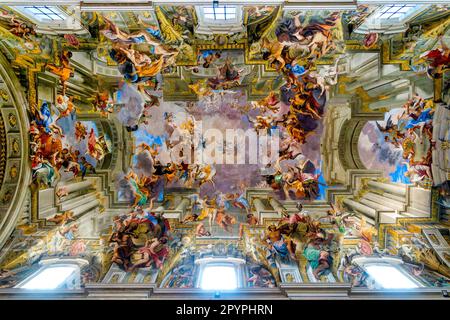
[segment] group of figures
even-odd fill
[[[227,57],[222,65],[217,66],[214,62],[221,58],[223,54],[222,52],[210,50],[200,52],[198,61],[199,65],[192,68],[193,73],[198,73],[200,67],[207,69],[212,66],[216,66],[216,75],[206,80],[200,80],[189,85],[189,88],[200,97],[207,97],[213,95],[214,93],[240,86],[244,77],[244,69],[238,69],[233,63],[230,57],[228,55]]]
[[[421,54],[419,58],[412,67],[414,71],[421,71],[419,66],[424,64],[428,76],[433,79],[437,79],[441,78],[445,72],[449,70],[450,66],[450,49],[445,43],[442,36],[439,35],[440,47],[432,50],[426,51],[425,53]]]
[[[297,203],[297,212],[290,214],[284,213],[284,218],[280,219],[277,224],[270,224],[263,234],[256,233],[255,242],[262,241],[261,246],[265,248],[267,267],[273,270],[287,266],[300,268],[302,278],[312,282],[330,282],[343,281],[349,283],[354,287],[365,287],[371,289],[379,289],[379,283],[371,276],[360,262],[366,259],[377,259],[388,257],[402,262],[398,265],[402,273],[409,274],[419,282],[427,286],[446,287],[450,285],[450,269],[440,262],[429,243],[425,238],[423,234],[415,233],[410,237],[401,239],[397,245],[389,249],[380,247],[378,240],[378,231],[363,218],[359,219],[352,213],[348,213],[337,204],[332,204],[327,216],[315,218],[309,213],[302,210],[302,205]],[[357,243],[343,245],[344,236],[349,236]],[[297,281],[290,273],[290,279],[286,278],[286,282]]]
[[[145,205],[152,196],[160,198],[164,196],[164,188],[168,185],[179,183],[191,188],[195,185],[200,186],[207,183],[214,185],[213,178],[215,174],[214,167],[208,164],[190,164],[179,159],[174,159],[164,163],[159,156],[162,154],[160,145],[155,144],[150,146],[145,143],[142,143],[136,147],[135,164],[126,175],[119,179],[119,186],[125,195],[122,197],[130,201],[132,207]],[[165,154],[170,154],[172,149],[176,146],[171,146]]]
[[[267,261],[274,267],[281,263],[295,262],[297,265],[301,255],[307,263],[306,267],[311,269],[314,276],[317,280],[331,272],[333,264],[333,255],[337,249],[337,238],[339,238],[339,232],[337,233],[333,230],[323,228],[320,220],[312,218],[308,213],[302,211],[302,206],[300,202],[297,205],[298,212],[291,214],[284,213],[284,218],[280,219],[277,225],[273,224],[268,227],[262,241],[267,250]]]
[[[307,138],[314,134],[320,127],[321,120],[324,114],[328,87],[337,84],[339,57],[334,65],[322,68],[320,72],[316,71],[316,61],[326,55],[335,51],[334,33],[340,23],[340,14],[336,12],[310,22],[303,14],[283,18],[271,32],[266,32],[266,36],[251,45],[262,51],[262,59],[266,61],[269,67],[277,71],[284,81],[280,81],[279,91],[271,91],[268,96],[256,101],[251,101],[244,107],[237,104],[231,106],[243,113],[247,123],[259,133],[270,134],[275,130],[279,131],[282,139],[280,152],[276,160],[267,166],[262,175],[263,183],[279,191],[282,197],[314,200],[320,197],[319,184],[320,171],[317,164],[305,157],[302,151],[302,146],[307,143]],[[216,64],[225,53],[220,51],[206,50],[199,55],[199,65],[192,69],[197,74],[200,68],[209,68],[216,65],[218,72],[217,76],[188,85],[199,98],[214,96],[219,88],[224,93],[231,92],[230,88],[242,86],[243,70],[236,67],[227,58],[223,65]],[[250,117],[250,112],[256,115]]]
[[[44,63],[44,71],[49,71],[59,78],[61,87],[54,103],[46,101],[31,102],[29,107],[30,127],[31,164],[33,173],[33,180],[41,186],[54,187],[59,181],[61,177],[61,170],[72,173],[74,177],[81,175],[83,179],[88,171],[95,172],[95,163],[101,160],[110,151],[104,136],[96,136],[94,130],[88,132],[85,124],[80,121],[76,121],[77,111],[74,101],[74,97],[67,95],[67,81],[74,76],[74,69],[71,65],[70,60],[72,56],[72,52],[68,50],[62,50],[58,56],[58,63]],[[2,10],[0,14],[0,23],[6,27],[8,32],[7,36],[12,35],[22,42],[26,51],[32,56],[44,53],[44,41],[39,47],[37,40],[36,26],[17,17],[13,14]],[[80,142],[85,142],[86,146],[80,147]]]
[[[137,155],[139,159],[135,167],[130,169],[127,175],[120,180],[120,186],[124,193],[129,195],[125,196],[131,203],[131,209],[136,212],[146,205],[150,198],[155,198],[164,199],[164,190],[167,185],[178,183],[183,183],[183,185],[192,187],[195,182],[197,186],[201,186],[205,183],[215,184],[212,180],[214,173],[211,172],[213,167],[210,165],[195,165],[171,162],[165,165],[154,158],[157,152],[151,147],[143,143],[138,147],[141,149]],[[251,215],[250,210],[250,206],[245,197],[245,185],[242,185],[238,192],[230,193],[224,193],[220,191],[216,191],[213,195],[205,195],[201,197],[197,194],[192,195],[187,198],[189,202],[189,213],[183,218],[182,223],[195,223],[200,222],[197,227],[196,232],[196,236],[210,236],[212,231],[211,229],[213,225],[217,225],[227,232],[233,233],[233,227],[237,222],[235,217],[229,213],[232,210],[245,210],[247,215]],[[208,231],[202,222],[203,220],[208,221]],[[141,169],[145,166],[144,170]]]
[[[31,120],[30,124],[31,158],[32,168],[34,181],[40,185],[44,185],[47,187],[55,187],[61,178],[61,171],[71,174],[74,177],[81,176],[83,180],[85,176],[88,172],[95,173],[95,166],[97,162],[102,160],[110,151],[107,141],[104,135],[97,136],[93,127],[89,132],[87,127],[82,121],[76,121],[76,109],[71,98],[64,95],[59,95],[54,105],[44,100],[40,106],[34,105],[30,106],[30,114]]]
[[[148,208],[138,208],[124,215],[114,217],[114,222],[113,231],[108,241],[114,244],[113,254],[111,260],[125,271],[132,271],[138,268],[152,267],[157,268],[162,268],[163,263],[169,253],[169,242],[172,238],[170,231],[170,225],[167,219],[163,217],[163,212],[157,212],[153,211],[153,198]]]
[[[363,266],[356,262],[357,260],[365,257],[376,258],[388,257],[400,260],[399,270],[403,273],[408,274],[419,282],[426,286],[437,287],[446,287],[450,286],[450,273],[449,268],[440,262],[431,246],[422,233],[415,233],[410,237],[401,239],[401,243],[391,250],[386,249],[380,249],[377,239],[377,230],[363,220],[359,223],[354,224],[354,234],[358,239],[358,244],[355,246],[350,246],[341,251],[340,261],[336,267],[337,272],[343,281],[350,283],[354,287],[365,287],[371,289],[379,289],[380,287],[376,280],[372,278]]]
[[[166,288],[194,288],[199,281],[196,277],[201,271],[200,265],[195,263],[197,257],[220,256],[226,253],[230,256],[245,260],[246,264],[243,268],[242,276],[243,276],[242,282],[243,286],[250,288],[272,288],[276,287],[276,281],[272,272],[264,265],[253,260],[248,256],[233,243],[226,245],[220,243],[212,246],[191,246],[182,250],[181,251],[179,260],[171,270],[169,270],[161,282],[161,287]]]
[[[402,109],[389,116],[384,127],[377,122],[377,127],[384,137],[384,141],[391,144],[397,149],[402,149],[403,164],[407,167],[404,174],[415,185],[424,187],[431,186],[432,182],[432,174],[431,170],[432,154],[436,142],[433,139],[433,115],[435,111],[435,106],[433,101],[424,99],[416,94],[413,98],[406,102]]]
[[[182,223],[196,223],[196,236],[199,237],[211,236],[213,233],[212,228],[215,224],[231,236],[236,236],[234,225],[239,225],[239,238],[243,238],[243,225],[255,225],[258,223],[258,219],[250,212],[250,206],[244,194],[244,190],[242,188],[241,193],[225,193],[219,192],[214,195],[214,197],[205,196],[201,199],[194,195],[190,213],[184,217]],[[242,215],[241,211],[244,211],[247,218],[244,222],[239,222],[236,215]],[[208,228],[204,225],[203,220],[208,221]]]
[[[136,131],[140,123],[148,123],[147,117],[150,109],[155,106],[159,106],[159,100],[157,96],[149,93],[149,89],[154,90],[161,87],[158,78],[163,70],[175,65],[178,51],[163,44],[160,32],[157,28],[146,26],[145,30],[143,30],[133,33],[127,33],[123,31],[115,24],[103,15],[102,18],[104,23],[99,33],[110,42],[109,57],[117,66],[118,70],[123,77],[123,81],[119,85],[119,89],[117,92],[117,99],[114,104],[119,105],[120,109],[117,118],[129,131]],[[104,94],[97,94],[94,101],[96,102],[95,109],[100,109],[103,113],[108,112],[108,107],[111,103],[108,100],[108,96]],[[137,46],[146,48],[138,50]]]
[[[307,143],[307,139],[319,129],[324,112],[329,87],[336,84],[339,73],[338,68],[340,58],[336,59],[335,65],[322,69],[318,73],[316,66],[317,60],[336,50],[335,35],[340,19],[340,14],[336,12],[327,16],[309,20],[302,13],[284,17],[276,26],[274,31],[258,41],[257,45],[262,51],[262,58],[283,77],[284,81],[278,93],[272,92],[264,99],[252,104],[262,112],[253,122],[256,130],[266,130],[279,129],[282,137],[280,154],[278,160],[271,166],[272,172],[265,175],[266,183],[276,190],[281,190],[285,198],[292,198],[313,200],[319,198],[319,178],[320,174],[318,168],[302,154],[302,146]],[[288,105],[290,109],[280,108],[280,104]]]

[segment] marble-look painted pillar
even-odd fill
[[[389,193],[401,196],[405,196],[407,191],[406,190],[405,186],[399,185],[389,184],[376,181],[369,181],[368,184],[370,186],[380,189]]]
[[[66,189],[68,193],[70,193],[81,190],[86,189],[92,186],[92,181],[85,180],[85,181],[78,182],[69,184],[65,186]]]
[[[283,205],[276,199],[274,198],[270,198],[269,201],[270,204],[275,211],[277,211],[281,216],[281,214],[285,209]]]
[[[187,198],[185,198],[183,197],[180,202],[176,207],[175,210],[184,212],[189,204],[190,202],[191,201]]]
[[[257,211],[258,212],[265,211],[265,207],[261,199],[259,198],[254,198],[253,203]]]
[[[82,205],[72,209],[74,216],[78,216],[100,205],[100,201],[97,199],[95,199]]]
[[[360,203],[350,199],[346,199],[344,200],[344,204],[345,204],[351,208],[364,214],[374,219],[376,218],[377,210],[374,209],[366,206]]]

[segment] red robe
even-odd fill
[[[95,134],[93,129],[91,129],[88,139],[88,153],[92,155],[95,154],[95,149],[96,139]]]

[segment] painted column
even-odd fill
[[[68,193],[70,193],[81,190],[86,189],[90,187],[92,187],[92,181],[85,180],[85,181],[78,182],[67,185],[64,187],[66,188]]]
[[[261,199],[259,198],[254,198],[253,203],[255,207],[257,212],[260,213],[258,212],[264,211],[266,210],[264,205]]]
[[[344,205],[345,204],[350,207],[350,208],[360,212],[374,219],[376,218],[377,210],[374,209],[366,206],[360,203],[350,199],[345,199],[344,201]]]
[[[389,193],[401,196],[405,196],[407,191],[405,187],[405,186],[400,185],[396,185],[390,184],[374,181],[370,181],[369,180],[368,185],[385,191]]]
[[[100,205],[100,201],[97,199],[95,199],[82,205],[72,209],[74,216],[78,216]]]
[[[281,216],[281,214],[285,209],[283,205],[276,199],[274,198],[270,198],[269,201],[270,204],[276,212],[277,211]]]
[[[191,201],[187,198],[185,198],[183,197],[180,202],[176,207],[175,210],[178,211],[182,211],[184,213],[186,209],[190,202]]]

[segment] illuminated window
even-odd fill
[[[236,7],[234,6],[228,6],[224,5],[222,6],[213,6],[203,7],[203,14],[205,19],[212,20],[232,20],[236,19]]]
[[[42,269],[38,271],[36,275],[27,280],[23,283],[17,286],[18,288],[29,289],[34,289],[47,290],[56,289],[61,287],[68,282],[73,279],[73,277],[77,272],[79,268],[75,265],[58,265],[60,266],[47,267]]]
[[[223,264],[219,265],[206,265],[203,270],[200,283],[200,288],[207,290],[229,290],[236,289],[238,286],[237,274],[235,266],[232,264]]]
[[[40,22],[47,22],[62,21],[67,19],[67,15],[61,11],[58,7],[54,6],[20,6],[14,8],[16,9]]]
[[[389,5],[383,6],[383,7],[378,13],[375,18],[378,19],[383,20],[394,19],[401,20],[413,11],[417,7],[416,5],[406,4],[399,4],[395,5]]]
[[[387,265],[378,264],[376,265],[366,265],[365,269],[370,276],[383,288],[388,289],[409,289],[416,288],[419,286],[403,273],[393,266]]]
[[[367,18],[364,21],[354,32],[361,34],[367,34],[373,32],[387,34],[394,34],[404,32],[409,28],[407,22],[411,20],[416,15],[428,9],[428,6],[424,5],[406,4],[393,4],[389,5],[385,5],[377,9]]]

